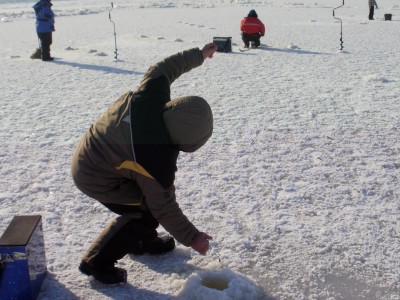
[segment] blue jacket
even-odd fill
[[[52,0],[42,0],[38,2],[33,6],[36,16],[36,31],[39,33],[50,32],[55,31],[55,27],[54,26],[55,22],[54,20],[55,16],[52,10],[51,9],[52,4],[50,1]]]

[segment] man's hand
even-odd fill
[[[213,55],[218,48],[216,44],[212,43],[208,43],[210,44],[206,44],[201,51],[204,59],[208,58],[212,58],[213,56]]]
[[[203,232],[199,232],[195,237],[192,242],[191,247],[202,255],[205,255],[207,252],[209,248],[209,240],[213,239],[210,236]]]

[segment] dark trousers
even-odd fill
[[[370,6],[369,15],[369,20],[373,20],[374,14],[374,6]]]
[[[154,239],[157,235],[156,229],[159,225],[158,221],[149,213],[141,210],[136,206],[101,203],[113,212],[121,215],[109,223],[106,227],[94,241],[84,255],[83,259],[87,262],[99,266],[108,267],[113,266],[115,262],[131,252],[140,245],[140,243]]]
[[[39,32],[37,33],[40,40],[41,46],[42,56],[42,60],[45,60],[50,58],[50,46],[52,43],[52,32]]]
[[[260,45],[260,35],[258,34],[247,34],[242,32],[242,39],[246,47],[248,47],[250,42],[252,41],[254,42],[256,47],[259,47]]]
[[[159,225],[159,222],[153,217],[151,213],[142,211],[138,206],[130,205],[126,205],[106,203],[101,203],[105,206],[111,211],[121,216],[131,216],[130,221],[127,222],[121,229],[129,234],[132,239],[145,240],[150,240],[157,237],[157,233],[156,229]]]

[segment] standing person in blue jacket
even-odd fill
[[[41,46],[41,57],[43,61],[53,61],[54,59],[50,54],[50,46],[52,43],[52,32],[56,30],[54,26],[55,22],[54,20],[55,16],[51,8],[52,5],[51,0],[41,0],[33,6],[36,16],[36,28],[37,34],[40,40]]]

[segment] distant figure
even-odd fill
[[[378,10],[378,6],[375,0],[368,0],[369,10],[369,20],[374,20],[374,8],[375,6]]]
[[[258,16],[255,10],[251,10],[248,15],[248,16],[242,19],[240,23],[240,29],[242,32],[242,39],[245,45],[246,46],[243,47],[248,48],[250,42],[254,42],[254,47],[259,47],[260,45],[260,37],[264,36],[265,32],[265,27],[263,23],[258,18]]]
[[[43,61],[52,61],[55,59],[50,56],[50,46],[52,43],[52,32],[56,30],[54,26],[55,22],[54,20],[55,16],[51,8],[52,5],[51,0],[41,0],[33,6],[36,16],[36,31],[38,36],[40,40],[41,52],[41,57]]]

